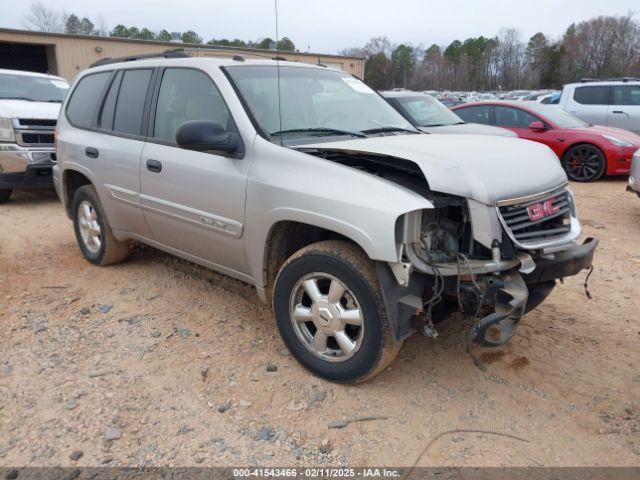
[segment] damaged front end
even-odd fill
[[[419,329],[428,336],[437,336],[435,327],[437,323],[458,312],[475,319],[470,331],[470,339],[477,344],[490,347],[501,346],[512,337],[523,315],[535,308],[552,292],[558,279],[575,275],[584,269],[590,269],[598,240],[587,238],[582,245],[577,243],[581,230],[573,197],[566,183],[537,194],[501,200],[490,192],[508,192],[517,190],[513,186],[497,185],[478,168],[473,178],[446,175],[428,163],[343,148],[308,147],[303,150],[308,153],[385,179],[417,193],[429,200],[433,208],[409,212],[399,218],[395,227],[399,262],[377,262],[376,268],[395,341],[403,340]],[[424,171],[430,171],[437,176],[440,185],[454,191],[475,192],[469,198],[431,189]],[[553,182],[551,172],[548,180],[543,183]],[[458,170],[460,176],[467,170]]]
[[[499,202],[497,206],[489,206],[467,199],[433,193],[429,195],[434,209],[411,212],[399,219],[398,232],[401,261],[397,264],[379,264],[378,272],[396,339],[404,339],[417,329],[429,336],[436,336],[435,324],[457,312],[476,319],[468,334],[472,342],[485,347],[497,347],[505,344],[513,335],[523,315],[536,307],[552,292],[557,280],[590,268],[597,240],[589,238],[581,246],[575,242],[581,232],[572,197],[565,185],[557,189],[535,196]],[[392,282],[398,286],[390,288]]]

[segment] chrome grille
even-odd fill
[[[531,200],[527,200],[520,203],[503,204],[499,206],[499,211],[504,224],[512,238],[518,243],[524,246],[530,245],[544,241],[549,241],[562,238],[569,234],[571,230],[572,198],[568,190],[564,190]]]

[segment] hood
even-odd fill
[[[593,125],[593,126],[577,129],[571,129],[572,132],[582,132],[592,134],[602,134],[616,137],[617,138],[628,141],[632,143],[636,146],[640,147],[640,135],[630,131],[621,128],[598,125]]]
[[[21,100],[14,100],[0,99],[0,117],[9,118],[28,118],[51,119],[57,119],[60,111],[61,105],[60,103],[47,102],[37,102]]]
[[[485,135],[489,135],[511,137],[517,137],[517,134],[507,129],[498,127],[473,123],[463,123],[459,124],[427,127],[418,127],[422,132],[437,134],[464,134]]]
[[[488,205],[495,205],[497,201],[537,194],[560,186],[568,181],[556,155],[546,145],[516,138],[496,137],[481,135],[434,135],[393,135],[304,145],[303,149],[314,148],[321,150],[360,154],[374,154],[400,158],[414,162],[422,170],[431,190],[472,199]]]

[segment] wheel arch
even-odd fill
[[[299,250],[314,243],[325,240],[342,240],[351,243],[363,251],[366,255],[371,256],[365,247],[349,233],[337,231],[338,230],[295,220],[279,220],[272,225],[268,232],[262,254],[262,263],[261,282],[264,287],[261,297],[265,300],[269,300],[272,296],[274,282],[280,269],[289,257]]]
[[[62,198],[67,216],[71,219],[71,206],[75,192],[81,187],[85,185],[92,185],[94,184],[88,173],[72,168],[66,168],[62,174]]]

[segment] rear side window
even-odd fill
[[[577,87],[574,92],[574,100],[578,103],[586,105],[609,105],[609,86],[587,86],[585,87]]]
[[[102,129],[111,130],[113,126],[113,121],[118,92],[122,75],[122,71],[119,71],[115,77],[110,87],[104,102],[101,113],[100,113],[98,126]]]
[[[492,124],[491,114],[492,106],[473,106],[465,108],[457,109],[454,112],[466,122],[471,123],[477,123],[489,125]]]
[[[617,105],[640,106],[640,85],[634,85],[630,86],[613,86],[613,94],[614,104]]]
[[[147,92],[152,72],[152,69],[141,69],[139,70],[125,70],[123,74],[114,113],[113,132],[135,135],[141,135],[143,112]]]
[[[74,126],[81,127],[92,127],[98,104],[111,72],[101,72],[83,77],[75,88],[66,108],[67,117]]]

